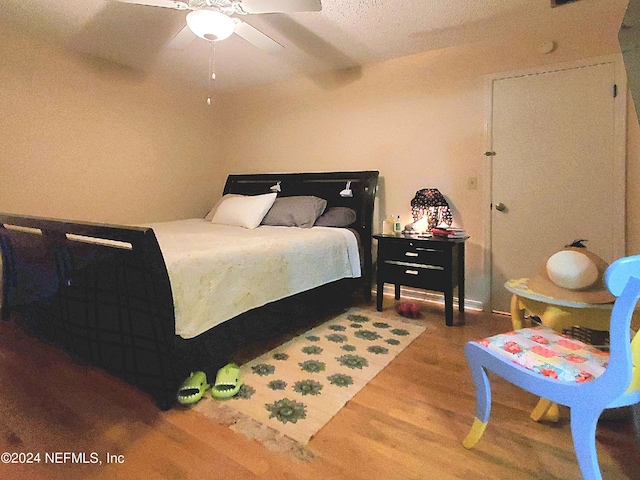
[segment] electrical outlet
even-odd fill
[[[475,175],[474,177],[468,177],[467,182],[467,189],[470,190],[476,190],[478,185],[478,179]]]

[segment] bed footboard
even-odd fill
[[[2,318],[7,320],[13,311],[21,313],[20,317],[28,329],[45,339],[61,346],[72,355],[101,368],[149,393],[162,409],[171,408],[183,373],[174,354],[175,328],[172,294],[166,267],[153,230],[144,228],[62,221],[42,218],[0,214],[0,244],[3,266]]]

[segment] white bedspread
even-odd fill
[[[176,322],[176,333],[184,338],[192,338],[225,321],[249,310],[339,279],[360,276],[360,262],[356,237],[349,229],[320,227],[306,228],[263,226],[250,230],[239,227],[215,225],[201,218],[149,224],[154,230],[166,263],[172,290]]]

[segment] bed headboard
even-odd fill
[[[341,172],[293,173],[279,174],[275,173],[261,174],[233,174],[228,176],[223,193],[252,195],[273,192],[277,184],[279,188],[278,197],[309,195],[316,196],[327,200],[327,208],[335,206],[342,206],[352,208],[357,214],[356,220],[352,226],[359,234],[364,253],[363,270],[364,287],[366,299],[370,298],[372,275],[372,250],[373,212],[379,173],[378,171],[345,171]],[[344,191],[349,181],[352,193],[351,197],[341,195],[340,191]]]

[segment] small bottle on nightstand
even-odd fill
[[[397,235],[401,233],[402,229],[400,218],[398,215],[394,224],[394,233]]]

